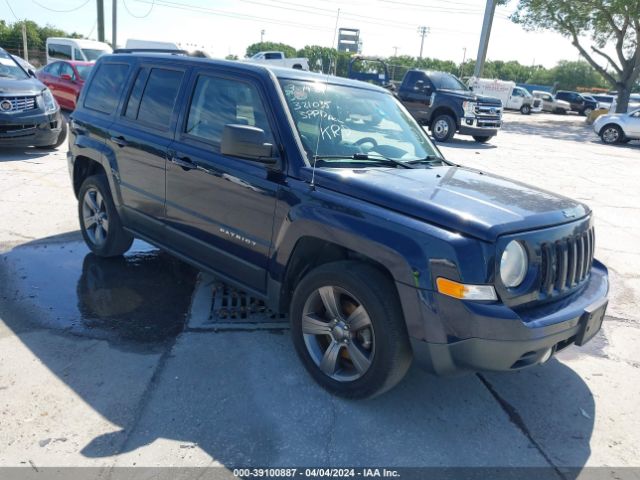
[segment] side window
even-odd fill
[[[135,119],[159,129],[165,130],[169,128],[173,111],[184,73],[180,71],[157,68],[150,69],[148,76],[144,74],[144,67],[138,75],[125,114],[128,118]]]
[[[512,92],[512,96],[517,97],[522,97],[524,96],[520,90],[516,88],[514,88]]]
[[[420,79],[420,75],[416,72],[410,72],[408,75],[406,83],[406,88],[410,89],[414,89],[416,85],[418,79]]]
[[[129,68],[129,64],[113,63],[101,63],[94,75],[93,79],[86,92],[84,104],[85,107],[94,110],[107,114],[112,114],[117,107],[120,96]]]
[[[189,109],[185,133],[206,141],[219,144],[221,139],[224,126],[228,124],[241,124],[258,127],[264,130],[267,138],[273,143],[273,135],[259,93],[253,85],[238,81],[201,75],[197,80]]]
[[[74,56],[75,60],[79,60],[80,61],[84,60],[84,57],[82,53],[79,49],[75,48],[74,49]]]
[[[60,62],[60,67],[59,76],[62,76],[63,74],[67,74],[73,79],[75,75],[72,67],[68,63]]]
[[[56,63],[49,64],[45,69],[45,71],[49,74],[53,76],[59,76],[60,67],[62,64],[62,62],[54,62]]]
[[[57,44],[51,43],[48,47],[48,52],[49,56],[55,58],[71,60],[72,58],[71,54],[72,48],[68,45]]]
[[[632,114],[631,115],[632,118],[640,118],[640,110]]]

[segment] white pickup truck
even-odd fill
[[[538,98],[534,98],[531,93],[524,88],[516,86],[515,82],[492,79],[486,79],[473,77],[469,80],[468,85],[476,94],[494,97],[501,99],[504,109],[517,110],[526,115],[532,112],[540,112],[542,109],[542,101]]]
[[[309,70],[308,58],[287,58],[283,52],[279,51],[262,51],[264,52],[259,52],[244,61],[256,63],[262,63],[277,66],[285,67],[302,70]]]

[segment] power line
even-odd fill
[[[16,21],[20,22],[20,20],[15,13],[12,8],[8,0],[5,0],[6,3],[9,9],[13,15],[15,17]]]
[[[326,32],[332,30],[329,28],[317,27],[317,25],[305,24],[294,22],[288,22],[266,17],[262,17],[220,10],[192,5],[173,2],[165,0],[156,0],[154,5],[175,9],[209,14],[253,21],[257,21],[265,23],[269,23],[287,26]],[[151,3],[151,1],[137,0],[143,3]]]
[[[142,19],[148,17],[151,13],[155,5],[155,0],[151,0],[151,5],[149,9],[144,15],[140,16],[133,14],[127,5],[127,1],[123,0],[123,4],[125,8],[125,9],[129,14],[130,15],[135,18]],[[111,0],[115,2],[117,0]]]
[[[73,12],[79,10],[88,4],[91,0],[87,0],[82,4],[80,6],[69,9],[63,10],[53,9],[44,5],[41,4],[35,0],[32,0],[33,3],[42,8],[46,10],[58,13],[68,13]]]

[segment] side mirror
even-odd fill
[[[416,82],[414,88],[415,91],[420,92],[424,91],[425,85],[425,84],[423,80],[419,80],[417,81]]]
[[[221,153],[225,155],[247,159],[266,164],[276,164],[277,158],[273,156],[273,145],[265,142],[266,136],[264,130],[259,128],[245,125],[231,124],[227,124],[224,128],[221,141]]]
[[[34,78],[36,78],[36,74],[34,70],[30,69],[27,70],[28,75]]]
[[[63,80],[70,81],[72,80],[72,76],[68,74],[61,74],[60,78]]]

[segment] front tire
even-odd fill
[[[351,261],[339,261],[320,266],[306,275],[295,290],[290,307],[293,342],[297,352],[308,372],[322,387],[334,394],[349,398],[370,398],[381,394],[396,385],[405,375],[411,363],[412,354],[401,308],[395,290],[395,285],[375,267],[364,263]]]
[[[481,143],[485,143],[489,141],[494,136],[473,136],[474,140],[477,142]]]
[[[529,105],[522,105],[520,109],[520,111],[523,115],[527,115],[531,114],[531,106]]]
[[[581,112],[581,114],[587,117],[592,113],[593,109],[592,109],[588,107]]]
[[[446,142],[450,140],[453,136],[455,132],[456,128],[456,124],[454,119],[450,115],[446,114],[442,114],[435,118],[431,126],[432,135],[435,140],[441,142]]]
[[[123,229],[121,221],[112,199],[106,175],[100,174],[87,177],[82,184],[78,196],[78,210],[81,232],[85,242],[92,252],[101,257],[110,257],[122,255],[129,249],[133,241],[133,237]]]
[[[601,130],[600,133],[601,140],[606,144],[616,144],[621,142],[624,138],[624,134],[621,128],[617,125],[613,124],[605,125]]]

